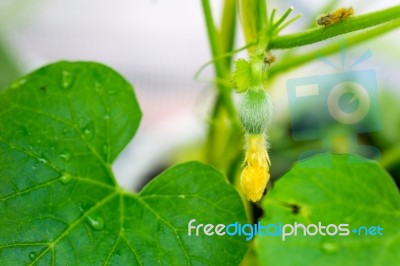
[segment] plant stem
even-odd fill
[[[283,23],[281,26],[278,26],[280,27],[276,29],[276,33],[277,31],[278,33],[288,26],[289,25],[293,23],[295,21],[301,18],[302,16],[302,14],[297,14],[297,15]]]
[[[272,11],[269,24],[272,25],[274,24],[275,15],[277,10],[275,7]]]
[[[267,9],[266,0],[259,0],[258,3],[258,25],[257,29],[258,31],[262,30],[266,30],[269,25],[268,24],[268,14]]]
[[[212,15],[210,4],[208,0],[202,0],[203,11],[204,13],[208,35],[209,40],[211,48],[212,55],[214,58],[220,56],[222,53],[222,46],[219,41],[220,39],[217,34]],[[218,89],[228,113],[234,123],[238,123],[237,115],[233,104],[232,97],[230,93],[230,89],[225,86],[218,84]],[[226,79],[229,74],[229,70],[226,66],[224,60],[218,60],[214,62],[217,79]]]
[[[231,63],[231,59],[225,60],[217,60],[222,58],[232,51],[233,44],[236,25],[236,15],[235,17],[236,4],[236,0],[225,0],[222,18],[221,29],[219,36],[215,27],[211,13],[211,8],[208,0],[202,0],[207,29],[215,68],[216,84],[219,92],[215,101],[209,125],[206,147],[206,160],[213,165],[225,172],[230,161],[229,155],[223,152],[227,146],[231,148],[231,152],[241,148],[236,148],[236,143],[230,142],[230,135],[236,135],[241,129],[235,108],[234,107],[231,92],[231,87],[220,81],[229,80]],[[227,121],[231,126],[226,126]]]
[[[289,7],[286,11],[280,18],[278,21],[271,26],[270,31],[273,32],[279,25],[283,23],[286,18],[288,17],[293,10],[293,7]]]
[[[233,50],[233,46],[235,34],[236,14],[236,0],[225,0],[222,17],[222,21],[220,33],[220,41],[222,50],[222,54],[225,54]],[[232,56],[227,56],[225,64],[229,67],[232,61]]]
[[[316,59],[322,55],[326,56],[340,51],[341,47],[340,43],[332,43],[316,50],[300,55],[292,55],[289,57],[282,60],[271,67],[269,71],[269,78],[271,78],[282,72],[298,67]],[[397,19],[363,32],[357,33],[357,34],[347,38],[346,41],[347,47],[351,47],[364,42],[368,40],[376,37],[396,28],[400,27],[400,19]]]
[[[257,17],[254,15],[258,13],[257,12],[259,6],[257,2],[261,0],[239,0],[238,3],[239,3],[239,7],[242,27],[246,43],[253,43],[257,42],[257,35],[258,29],[257,24],[258,26]],[[249,47],[248,51],[251,52],[249,53],[254,52],[255,48],[256,47]]]
[[[203,13],[204,13],[207,30],[212,56],[215,58],[221,54],[222,47],[220,47],[216,28],[213,20],[212,15],[210,4],[208,0],[202,0],[203,9]],[[224,72],[224,67],[221,62],[219,62],[215,61],[214,63],[216,74],[218,77],[222,77],[225,71]]]
[[[347,20],[325,27],[319,26],[296,33],[281,36],[277,36],[271,39],[269,43],[269,49],[282,49],[305,45],[317,42],[343,34],[374,26],[400,18],[400,5],[390,8],[354,17]]]

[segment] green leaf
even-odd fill
[[[273,223],[292,224],[296,221],[306,225],[320,222],[324,225],[333,224],[349,224],[349,230],[363,226],[381,226],[383,230],[383,236],[365,236],[364,230],[360,236],[352,232],[347,236],[322,236],[318,234],[314,236],[304,236],[300,228],[297,236],[288,236],[284,242],[280,236],[260,236],[256,239],[257,250],[263,265],[397,265],[400,258],[400,234],[398,229],[400,218],[400,200],[399,193],[391,177],[375,162],[350,155],[333,155],[326,154],[303,161],[298,164],[278,181],[263,203],[264,217],[261,221],[264,226]]]
[[[245,91],[251,86],[252,82],[252,77],[250,64],[245,60],[243,59],[239,59],[235,61],[235,69],[232,75],[232,79],[234,84],[237,89],[238,92],[243,92]]]
[[[247,244],[243,237],[213,236],[188,236],[188,222],[194,218],[199,223],[220,223],[245,222],[246,218],[242,202],[238,194],[225,180],[219,172],[208,166],[195,162],[183,164],[169,169],[146,186],[140,194],[132,194],[118,187],[111,169],[111,163],[132,137],[137,129],[141,115],[136,99],[128,82],[110,68],[99,64],[80,62],[75,63],[61,62],[44,67],[16,81],[11,87],[0,93],[0,265],[207,265],[238,264],[246,252]]]

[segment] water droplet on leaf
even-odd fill
[[[323,242],[322,249],[323,251],[328,254],[334,254],[338,252],[339,248],[338,244],[330,242],[325,242],[324,244]]]
[[[10,86],[11,89],[16,89],[27,82],[27,80],[25,79],[21,79],[14,81]]]
[[[38,161],[42,163],[47,163],[47,160],[44,158],[38,158]]]
[[[72,177],[69,173],[63,173],[61,177],[60,176],[60,181],[64,184],[68,184],[70,181],[71,183]]]
[[[95,90],[99,92],[101,92],[103,90],[103,86],[98,82],[95,82]]]
[[[37,256],[37,253],[33,251],[29,253],[29,258],[32,262]]]
[[[64,136],[65,135],[66,135],[70,132],[69,128],[65,127],[62,132]]]
[[[63,71],[62,74],[62,86],[64,89],[69,88],[72,84],[74,80],[74,75],[71,73],[67,71]]]
[[[71,154],[68,152],[64,152],[58,156],[64,160],[64,161],[69,162],[71,158]]]
[[[110,89],[112,90],[108,90],[107,93],[107,94],[111,96],[111,95],[115,95],[119,92],[116,90]]]
[[[87,216],[86,219],[85,218],[87,224],[93,229],[97,231],[100,231],[104,229],[104,221],[101,217],[97,216]]]
[[[102,150],[104,154],[108,154],[108,145],[104,144],[102,148]]]
[[[84,127],[82,131],[83,131],[85,138],[90,140],[91,139],[93,138],[94,134],[94,128],[93,123],[90,123],[88,124]]]

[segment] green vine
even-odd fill
[[[330,25],[326,28],[319,26],[310,29],[295,33],[281,36],[274,36],[269,43],[268,49],[283,49],[306,45],[318,42],[333,37],[351,32],[356,31],[386,23],[396,19],[400,18],[400,6],[395,6],[390,8],[383,10],[357,16],[336,24]]]
[[[340,51],[341,47],[339,43],[333,43],[325,46],[300,55],[291,55],[273,65],[270,69],[268,74],[270,79],[281,73],[298,67],[315,60],[317,57],[322,55],[327,56],[336,53]],[[346,43],[347,47],[353,47],[357,45],[365,42],[376,37],[384,34],[396,28],[400,27],[400,19],[395,19],[383,24],[368,30],[364,31],[361,33],[357,33],[352,36],[346,38]]]

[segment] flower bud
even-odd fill
[[[248,201],[256,202],[260,200],[263,195],[265,189],[268,182],[270,178],[270,175],[267,168],[258,166],[253,166],[247,165],[243,170],[241,174],[240,181],[242,189]]]
[[[268,182],[270,178],[269,169],[270,163],[268,154],[266,148],[266,144],[264,135],[247,135],[247,148],[245,161],[246,165],[241,174],[240,181],[241,186],[244,193],[247,199],[254,202],[259,201],[261,198]]]

